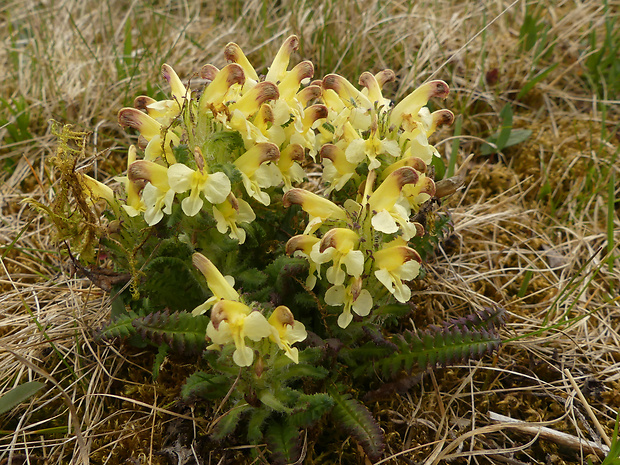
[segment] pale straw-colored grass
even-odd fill
[[[5,77],[0,81],[0,95],[13,110],[20,98],[27,102],[30,138],[10,140],[7,126],[0,129],[0,395],[25,381],[40,380],[47,386],[34,397],[0,417],[0,463],[87,463],[250,463],[247,447],[210,443],[203,438],[220,411],[213,405],[210,418],[195,418],[192,409],[175,401],[173,362],[162,366],[163,380],[151,382],[152,354],[116,344],[98,345],[92,335],[109,317],[109,297],[74,272],[45,219],[20,202],[28,196],[47,204],[52,195],[54,177],[44,161],[55,149],[48,122],[52,118],[94,132],[84,165],[105,182],[124,169],[124,151],[131,139],[116,125],[116,113],[138,94],[163,88],[158,72],[163,61],[172,65],[182,77],[191,77],[204,63],[223,64],[222,47],[229,41],[238,42],[262,71],[283,39],[293,32],[302,40],[297,59],[312,59],[318,77],[336,71],[354,82],[363,70],[394,69],[399,80],[388,92],[399,99],[429,77],[447,80],[453,90],[446,106],[464,115],[462,138],[459,159],[479,151],[479,141],[500,127],[499,112],[508,101],[513,104],[515,127],[532,129],[531,138],[497,158],[476,157],[465,187],[447,202],[454,224],[454,236],[429,259],[427,280],[414,286],[420,317],[411,325],[429,324],[497,305],[506,308],[505,346],[494,356],[429,373],[405,394],[370,405],[386,433],[387,447],[382,463],[584,463],[576,437],[604,444],[593,420],[578,399],[565,369],[572,374],[609,437],[620,402],[619,302],[620,266],[618,257],[609,268],[607,255],[607,187],[612,169],[620,180],[618,165],[610,165],[619,138],[603,138],[601,105],[605,106],[606,134],[618,130],[619,96],[595,97],[585,78],[589,35],[596,30],[599,47],[604,35],[605,11],[618,19],[619,1],[609,0],[607,9],[599,2],[543,2],[540,9],[554,50],[535,65],[533,53],[518,51],[519,31],[526,12],[526,2],[291,1],[273,2],[130,2],[125,0],[36,2],[31,0],[5,2],[0,8],[0,63]],[[352,440],[328,430],[308,434],[308,463],[366,463]],[[522,426],[493,422],[491,411],[572,435],[577,449],[557,446],[553,438],[532,436]],[[516,94],[539,70],[557,61],[558,66],[521,101],[514,101]],[[619,257],[620,227],[616,208],[613,256]],[[128,23],[133,47],[130,56],[122,56]],[[12,123],[20,116],[2,104],[0,116]],[[497,83],[487,83],[485,76],[497,67]],[[268,463],[261,446],[257,463]],[[549,195],[541,199],[538,194],[547,183]],[[451,141],[438,146],[449,154]],[[437,140],[453,134],[446,128]],[[312,448],[325,454],[319,460]]]

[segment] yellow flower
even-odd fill
[[[270,195],[260,189],[278,185],[282,179],[278,168],[270,162],[279,160],[280,154],[278,147],[272,143],[267,142],[257,144],[234,161],[234,165],[238,168],[241,173],[244,186],[249,196],[254,198],[261,203],[266,206],[270,204]]]
[[[325,191],[326,197],[334,190],[338,191],[343,187],[355,173],[357,165],[348,161],[345,154],[337,145],[329,144],[324,144],[319,153],[321,157],[323,165],[323,180],[330,183],[329,187]]]
[[[204,90],[199,101],[199,113],[204,113],[209,109],[217,111],[224,108],[223,103],[231,87],[242,85],[246,79],[244,71],[241,66],[233,63],[226,65],[222,70],[215,72],[214,68],[209,68],[209,71],[216,76],[209,75],[213,78]]]
[[[329,219],[334,220],[346,220],[347,218],[345,211],[337,205],[325,198],[305,190],[297,188],[293,188],[284,194],[283,199],[283,203],[284,207],[288,207],[293,204],[300,205],[303,210],[310,215],[310,220],[303,234],[309,234],[313,232],[325,221]]]
[[[336,285],[343,284],[347,273],[355,277],[359,277],[363,271],[364,265],[364,257],[363,252],[359,250],[355,250],[359,242],[359,237],[357,233],[349,229],[343,228],[333,228],[325,234],[321,240],[318,250],[313,250],[310,254],[311,260],[318,264],[326,263],[332,260],[333,264],[326,272],[326,277],[329,282]],[[341,266],[345,265],[347,271],[346,275]]]
[[[142,201],[144,204],[144,218],[148,225],[152,226],[158,223],[162,219],[164,214],[171,214],[175,193],[170,187],[168,183],[168,168],[148,160],[137,160],[128,167],[128,177],[130,182],[136,183],[147,182],[142,191]]]
[[[220,300],[214,306],[211,313],[211,320],[208,325],[206,333],[208,338],[216,345],[223,345],[233,342],[236,348],[233,354],[233,361],[240,367],[250,366],[253,362],[254,354],[253,350],[246,346],[245,339],[246,337],[253,341],[258,341],[272,334],[272,327],[263,315],[257,311],[253,311],[243,303],[229,300]],[[215,349],[211,345],[208,349]]]
[[[311,252],[314,250],[318,251],[320,239],[316,237],[304,234],[300,235],[296,235],[289,239],[286,245],[286,254],[288,255],[301,256],[309,260],[309,274],[306,280],[306,285],[311,291],[314,287],[318,276],[320,279],[320,264],[315,263],[310,257]]]
[[[437,80],[430,81],[420,86],[395,106],[390,115],[390,124],[397,128],[402,127],[404,131],[411,131],[417,127],[420,120],[419,112],[427,103],[429,99],[433,97],[446,98],[449,92],[449,87],[444,81]]]
[[[236,240],[241,244],[245,243],[246,233],[244,229],[238,227],[238,223],[249,223],[255,220],[256,216],[250,205],[242,199],[237,199],[231,192],[228,197],[223,203],[213,206],[213,215],[216,222],[216,226],[219,232],[224,234],[230,229],[229,237]]]
[[[198,170],[193,170],[184,164],[180,163],[176,163],[168,168],[168,181],[171,189],[177,193],[182,193],[190,191],[189,197],[184,198],[181,204],[183,212],[190,217],[195,216],[201,209],[204,203],[200,195],[201,193],[206,200],[213,204],[218,204],[224,202],[231,190],[231,184],[229,178],[223,172],[218,172],[210,174],[206,172],[204,165],[204,160],[200,150],[197,146],[194,153]]]
[[[239,295],[234,288],[234,278],[231,276],[223,276],[211,261],[203,255],[199,253],[194,253],[192,257],[192,263],[205,277],[207,284],[213,295],[205,302],[193,310],[192,315],[198,315],[203,314],[217,302],[221,300],[239,300]]]
[[[290,35],[284,42],[277,53],[265,77],[265,81],[269,81],[277,84],[280,81],[286,76],[288,66],[290,58],[292,52],[297,50],[299,46],[299,39],[294,35]]]
[[[285,192],[292,189],[292,184],[293,182],[297,183],[302,182],[307,175],[299,163],[303,161],[305,157],[304,149],[298,144],[291,144],[281,151],[279,160],[277,166],[281,174],[284,184],[283,191]]]
[[[386,154],[393,157],[398,157],[400,154],[400,148],[397,141],[393,140],[379,138],[376,129],[374,125],[368,139],[358,138],[351,141],[348,145],[345,151],[346,157],[349,162],[353,164],[358,164],[364,161],[367,157],[369,161],[368,169],[372,170],[381,166],[381,162],[377,159],[377,155]]]
[[[154,161],[161,157],[169,164],[174,164],[176,161],[171,147],[180,144],[179,136],[148,115],[135,108],[124,108],[119,111],[118,118],[119,124],[123,127],[131,127],[139,131],[141,135],[148,143],[145,149],[145,160]]]
[[[361,316],[367,316],[371,311],[373,304],[373,300],[369,291],[362,288],[362,278],[352,278],[349,285],[335,285],[328,289],[325,294],[325,301],[328,305],[337,306],[344,305],[343,311],[338,318],[338,325],[344,329],[349,325],[353,318],[352,311]]]
[[[419,176],[414,168],[407,166],[403,166],[390,173],[387,177],[375,191],[371,196],[368,202],[373,212],[372,225],[375,230],[388,234],[396,233],[401,228],[403,239],[408,240],[416,235],[417,231],[415,224],[409,221],[409,206],[402,192],[405,185],[417,183]]]
[[[300,342],[306,339],[307,335],[304,324],[295,320],[291,311],[285,306],[278,306],[269,318],[268,322],[271,326],[271,334],[269,337],[271,341],[277,344],[280,349],[284,350],[286,356],[291,359],[294,363],[298,363],[298,349],[290,346],[297,342]]]
[[[126,194],[126,202],[122,207],[130,217],[134,217],[145,211],[146,207],[140,196],[140,192],[144,185],[143,181],[136,183],[131,181],[128,176],[116,176],[115,180],[122,183]],[[128,152],[127,165],[127,170],[136,160],[136,146],[131,145]]]
[[[146,108],[148,115],[152,117],[164,126],[168,126],[180,113],[185,101],[188,97],[188,91],[176,73],[171,66],[167,64],[162,64],[162,75],[168,82],[171,89],[172,99],[159,101],[154,101],[146,103]]]
[[[361,90],[362,94],[366,95],[371,102],[375,104],[379,112],[384,112],[388,110],[391,103],[389,99],[383,97],[382,93],[382,89],[385,84],[394,81],[396,78],[396,74],[391,70],[387,69],[380,72],[376,75],[372,75],[371,73],[367,72],[362,73],[359,80],[359,84],[365,88]]]
[[[377,269],[374,273],[376,277],[394,296],[399,302],[404,303],[410,299],[411,295],[411,289],[402,281],[408,281],[414,279],[419,273],[421,258],[417,252],[404,244],[405,242],[397,239],[388,244],[381,250],[374,253],[375,266]]]

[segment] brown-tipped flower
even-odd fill
[[[364,72],[360,77],[358,83],[362,86],[366,88],[368,92],[368,97],[371,102],[382,102],[383,98],[381,88],[374,75],[369,72]]]
[[[236,167],[250,178],[251,178],[259,167],[264,163],[271,161],[278,161],[280,154],[278,147],[274,144],[269,142],[263,142],[255,145],[233,162]]]
[[[269,81],[275,83],[277,83],[283,79],[286,74],[291,54],[299,48],[299,40],[297,36],[291,34],[284,42],[280,48],[273,61],[265,78],[265,81]]]
[[[392,208],[400,196],[404,185],[417,183],[419,179],[419,175],[416,170],[408,166],[404,166],[392,172],[381,184],[370,197],[369,202],[370,207],[375,211],[388,210]]]
[[[452,125],[454,121],[455,117],[453,113],[449,110],[445,109],[434,111],[431,115],[432,120],[431,125],[426,135],[429,136],[438,128],[445,125]]]
[[[201,68],[200,73],[201,78],[209,81],[213,81],[219,72],[220,70],[215,66],[211,64],[206,64]]]
[[[324,144],[321,148],[319,152],[321,158],[329,159],[332,163],[338,173],[343,174],[352,173],[355,169],[357,165],[349,162],[346,158],[346,153],[337,146],[333,144]]]
[[[293,204],[300,205],[302,209],[314,218],[326,219],[331,218],[335,219],[346,220],[346,215],[344,210],[329,200],[325,198],[304,189],[294,188],[284,194],[282,201],[284,206],[288,207]]]
[[[156,103],[156,100],[148,96],[138,96],[134,101],[134,107],[139,110],[148,112],[148,105],[155,103]]]
[[[295,253],[293,252],[300,251],[306,255],[310,255],[312,248],[320,239],[314,236],[303,234],[297,235],[290,238],[286,244],[285,251],[287,255],[291,255]]]
[[[224,51],[225,58],[230,62],[240,65],[248,78],[258,82],[258,76],[253,66],[252,66],[240,47],[236,43],[232,43],[227,44]]]
[[[336,74],[329,74],[323,78],[322,85],[323,89],[330,89],[335,91],[347,107],[353,107],[365,109],[371,109],[373,106],[369,99],[351,84],[348,80],[341,76]]]
[[[396,80],[396,74],[390,69],[386,69],[381,71],[374,76],[380,88],[383,89],[384,85],[388,83],[393,82]]]
[[[314,71],[314,67],[311,61],[303,61],[297,65],[283,77],[278,87],[282,98],[288,100],[294,96],[298,91],[301,84],[302,80],[313,77]]]
[[[166,191],[169,189],[167,168],[151,161],[145,160],[137,160],[128,167],[127,174],[130,181],[134,183],[137,183],[145,181],[149,182],[162,191]]]
[[[381,174],[385,177],[397,169],[405,166],[409,166],[415,169],[419,173],[425,173],[427,170],[427,166],[425,162],[421,159],[417,157],[409,157],[398,161],[387,167]]]
[[[278,165],[280,171],[285,172],[290,169],[294,162],[303,162],[305,155],[304,149],[301,145],[297,144],[289,144],[285,149],[281,151],[279,160]]]
[[[141,111],[135,108],[122,108],[118,114],[118,122],[123,128],[130,127],[139,131],[142,136],[149,140],[155,136],[160,134],[161,128],[161,124],[157,122],[157,121]]]
[[[273,123],[275,119],[272,107],[267,103],[263,103],[265,104],[261,105],[254,121],[254,125],[264,134],[266,134],[268,129]]]
[[[318,120],[323,118],[327,118],[328,114],[328,108],[324,105],[320,104],[316,104],[307,108],[304,112],[303,121],[304,127],[309,128],[313,125],[314,122]]]
[[[446,98],[449,92],[449,87],[444,81],[438,80],[430,81],[420,86],[396,105],[392,111],[390,118],[391,123],[396,127],[400,126],[405,115],[416,117],[422,107],[426,105],[429,99],[433,97]]]
[[[358,246],[359,240],[359,235],[353,230],[346,228],[332,228],[326,233],[325,233],[320,242],[319,248],[319,252],[323,252],[332,246],[336,250],[348,252]]]
[[[243,84],[245,81],[245,73],[241,66],[233,63],[226,66],[220,71],[215,76],[211,83],[207,85],[200,99],[200,108],[202,112],[210,105],[222,102],[230,87],[234,84]]]
[[[257,112],[260,106],[265,102],[269,100],[276,100],[279,96],[278,87],[274,84],[270,82],[262,82],[259,83],[247,92],[236,102],[229,107],[231,111],[238,110],[242,112],[246,118]]]
[[[186,88],[174,70],[170,65],[163,63],[161,71],[163,76],[170,86],[172,95],[179,100],[185,96],[187,92]]]
[[[299,102],[305,107],[308,103],[308,102],[321,96],[322,90],[320,86],[312,85],[306,87],[297,93],[296,97]]]
[[[422,259],[417,251],[405,245],[395,245],[397,246],[387,247],[374,253],[373,255],[375,262],[376,268],[383,268],[389,270],[394,270],[404,263],[412,260],[421,263]]]

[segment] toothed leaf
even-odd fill
[[[334,401],[334,406],[332,410],[332,417],[335,421],[343,426],[360,444],[370,459],[373,461],[379,460],[385,448],[385,444],[383,432],[378,424],[365,406],[347,394],[341,394],[335,389],[330,389],[329,393]]]
[[[205,340],[206,330],[209,320],[205,315],[194,316],[190,313],[184,312],[176,312],[171,314],[167,311],[162,312],[156,312],[134,320],[133,324],[143,337],[158,345],[165,342],[170,346],[172,350],[185,353],[199,353],[203,351],[205,347]]]
[[[266,434],[266,440],[271,452],[271,463],[275,465],[281,465],[295,463],[300,457],[300,432],[298,428],[290,424],[286,419],[280,422],[274,422],[269,425]]]
[[[191,396],[196,396],[202,398],[211,400],[220,399],[226,395],[230,387],[230,380],[224,376],[200,371],[191,375],[186,381],[182,388],[181,393],[182,397],[186,399]]]

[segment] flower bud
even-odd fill
[[[163,64],[161,72],[163,77],[167,81],[170,86],[172,95],[176,98],[179,99],[183,98],[187,93],[187,89],[180,79],[177,74],[171,66],[167,64]],[[179,102],[180,105],[183,102]]]
[[[280,153],[278,148],[275,144],[268,142],[258,143],[234,161],[234,165],[241,171],[249,177],[252,177],[258,168],[264,163],[271,161],[276,161],[280,158]]]
[[[343,209],[329,200],[303,189],[294,188],[285,193],[282,200],[284,207],[288,207],[293,204],[299,205],[310,215],[315,218],[329,219],[327,218],[346,220],[346,215]]]

